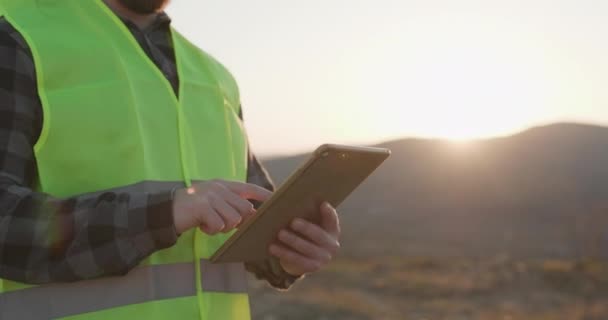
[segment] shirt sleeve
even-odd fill
[[[35,191],[37,172],[33,146],[38,138],[42,123],[41,104],[38,96],[35,71],[31,53],[22,37],[4,20],[0,19],[0,278],[31,284],[39,284],[76,281],[101,277],[125,274],[153,252],[173,245],[177,240],[173,219],[171,192],[164,192],[152,194],[115,192],[111,190],[61,199]]]
[[[250,262],[245,264],[247,270],[255,276],[259,280],[266,280],[268,284],[277,289],[285,290],[290,288],[298,279],[303,278],[294,276],[286,272],[281,266],[277,258],[273,257],[269,259],[257,262]],[[248,161],[247,182],[260,186],[268,190],[272,191],[276,190],[274,184],[268,172],[257,158],[249,147],[248,154]],[[242,121],[243,118],[242,108],[239,115]],[[259,207],[260,203],[254,203],[256,207]]]

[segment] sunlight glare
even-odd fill
[[[390,39],[384,38],[366,54],[356,57],[361,61],[371,60],[381,54],[391,61],[401,61],[401,63],[384,68],[369,62],[369,68],[361,71],[361,92],[374,92],[367,102],[371,106],[365,114],[365,119],[375,119],[380,126],[368,134],[398,136],[411,135],[460,141],[506,135],[522,130],[540,120],[555,103],[552,99],[559,91],[550,71],[553,61],[544,54],[543,43],[534,36],[522,37],[510,36],[508,30],[479,29],[471,17],[468,23],[451,21],[445,25],[433,25],[412,34],[394,33]],[[377,115],[378,108],[384,108],[387,112]],[[373,79],[374,84],[365,79]]]

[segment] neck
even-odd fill
[[[103,0],[108,7],[117,15],[122,18],[129,20],[140,28],[144,29],[152,23],[155,19],[157,15],[156,13],[150,14],[140,14],[132,11],[121,4],[119,0]]]

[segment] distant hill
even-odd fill
[[[344,255],[356,257],[390,256],[394,255],[451,257],[455,256],[482,257],[502,254],[517,257],[559,258],[608,257],[608,128],[581,124],[556,124],[532,129],[509,137],[483,140],[463,144],[436,140],[406,139],[380,144],[394,151],[392,157],[340,207],[344,232]],[[263,161],[278,184],[282,182],[308,155],[293,156]]]

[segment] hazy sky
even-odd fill
[[[261,154],[281,154],[311,149],[322,143],[366,143],[407,136],[455,138],[484,137],[511,133],[530,126],[557,121],[572,121],[608,124],[608,2],[604,0],[344,0],[281,1],[277,0],[174,0],[169,11],[176,28],[227,66],[239,81],[246,123],[254,150]]]

